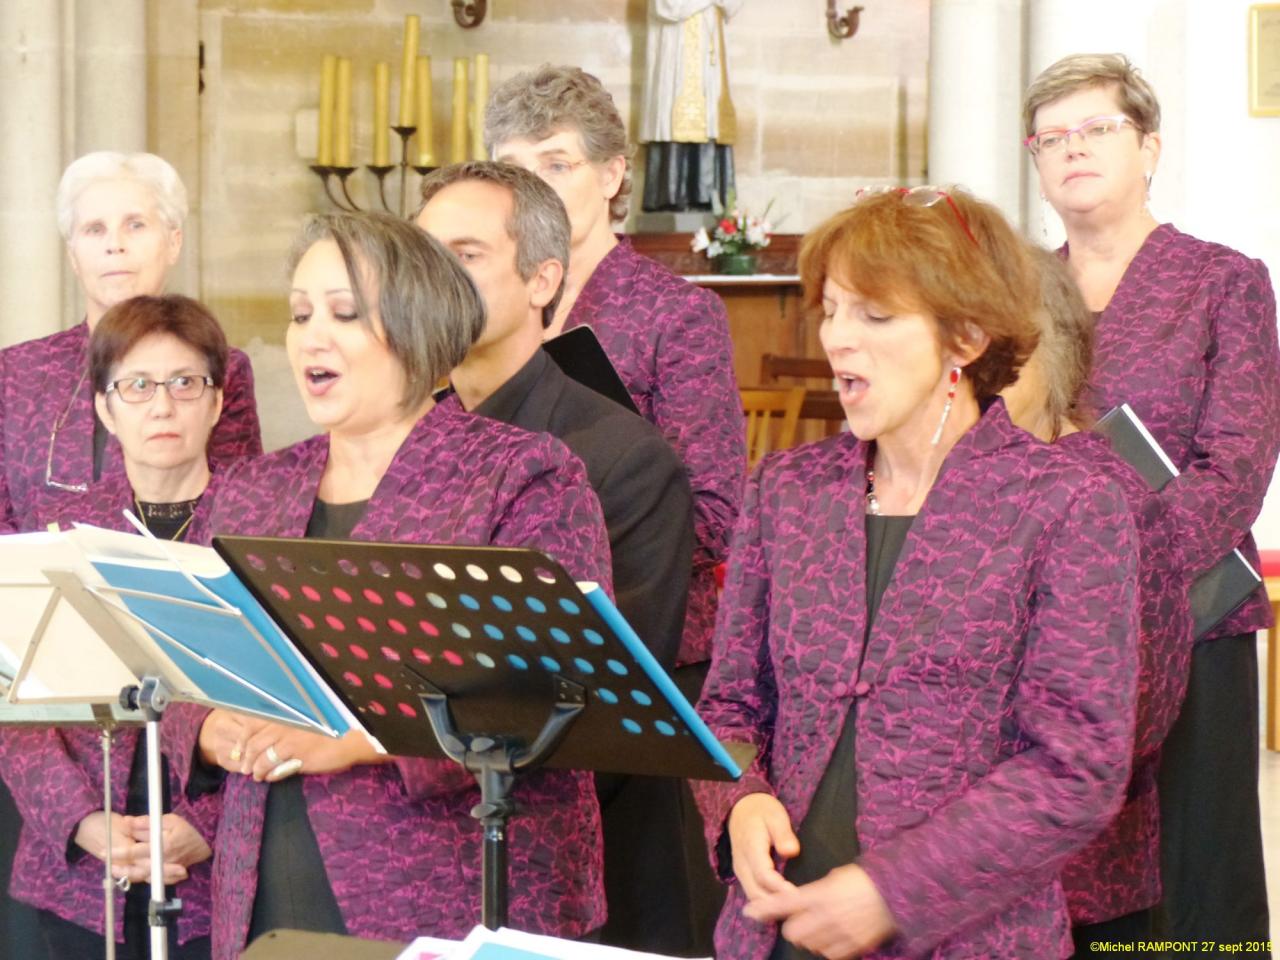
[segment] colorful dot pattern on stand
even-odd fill
[[[341,682],[341,692],[358,713],[408,725],[417,736],[425,735],[425,716],[419,694],[423,677],[445,690],[453,682],[460,691],[488,682],[498,674],[516,672],[532,690],[547,691],[547,675],[563,676],[589,688],[588,710],[605,715],[592,723],[607,722],[628,743],[644,733],[662,739],[688,735],[688,730],[643,670],[606,639],[597,614],[573,588],[566,575],[523,551],[491,551],[499,557],[489,563],[441,560],[425,552],[419,560],[390,561],[362,556],[363,544],[330,544],[350,552],[330,559],[307,555],[315,542],[274,541],[281,546],[277,556],[250,554],[243,559],[255,582],[276,606],[288,608],[291,632],[311,653],[324,674]],[[408,547],[447,555],[451,548]]]

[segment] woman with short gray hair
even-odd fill
[[[162,295],[181,252],[188,193],[174,168],[159,156],[102,151],[84,155],[67,166],[56,193],[56,215],[69,260],[84,299],[84,321],[66,330],[0,350],[0,528],[24,529],[32,516],[37,495],[42,488],[86,492],[102,477],[119,473],[124,468],[119,446],[95,417],[87,364],[89,335],[109,307],[137,295]],[[230,354],[223,414],[208,444],[209,459],[214,465],[262,452],[250,362],[243,352],[233,349]]]
[[[610,556],[601,511],[582,465],[561,442],[433,401],[430,388],[460,362],[485,327],[484,305],[467,272],[443,246],[412,224],[383,215],[343,213],[309,220],[294,249],[287,351],[307,412],[323,433],[290,447],[231,468],[217,490],[209,521],[192,529],[193,540],[228,534],[531,547],[555,557],[577,579],[610,583]],[[238,958],[247,941],[275,928],[292,928],[406,942],[421,934],[461,939],[480,919],[481,866],[471,810],[481,799],[471,774],[450,762],[379,756],[361,733],[335,740],[229,713],[178,705],[167,714],[180,757],[196,760],[178,775],[223,792],[215,877],[213,956],[219,960]],[[547,770],[522,778],[514,796],[523,814],[510,827],[511,926],[566,937],[581,937],[604,923],[599,815],[590,774]]]

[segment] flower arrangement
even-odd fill
[[[719,218],[709,234],[707,227],[702,227],[694,234],[691,247],[694,252],[705,252],[708,258],[715,259],[724,256],[751,254],[768,246],[773,228],[767,218],[772,202],[765,209],[763,214],[757,217],[737,208],[731,195],[729,208],[718,214]]]

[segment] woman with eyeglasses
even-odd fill
[[[1063,58],[1040,74],[1027,90],[1022,118],[1043,194],[1066,227],[1067,243],[1060,251],[1097,321],[1095,356],[1087,396],[1099,413],[1127,401],[1181,473],[1161,491],[1176,518],[1189,583],[1237,547],[1256,568],[1259,559],[1250,528],[1260,510],[1280,449],[1280,369],[1274,293],[1264,265],[1224,246],[1199,240],[1155,219],[1148,206],[1148,191],[1161,153],[1160,110],[1153,88],[1123,56],[1086,54]],[[1257,787],[1259,755],[1256,631],[1271,624],[1269,606],[1261,588],[1194,645],[1186,701],[1165,746],[1161,785],[1165,937],[1234,943],[1267,940],[1269,928]]]
[[[88,344],[93,329],[110,306],[134,296],[162,294],[181,252],[187,204],[186,190],[172,165],[152,154],[126,154],[103,151],[84,155],[66,167],[56,197],[57,222],[85,304],[84,321],[67,330],[0,350],[0,527],[28,528],[38,493],[44,488],[83,493],[99,480],[121,472],[121,449],[103,422],[95,416],[94,391],[89,379]],[[209,460],[216,464],[262,452],[250,363],[243,352],[233,349],[228,362],[224,412],[209,442]]]
[[[132,532],[123,511],[132,511],[154,537],[184,540],[197,510],[209,508],[205,492],[211,477],[206,448],[222,410],[229,351],[219,322],[199,302],[177,295],[131,297],[107,309],[90,337],[88,368],[98,418],[119,442],[124,470],[107,476],[86,492],[48,488],[37,491],[29,529],[80,522]],[[41,930],[52,958],[101,956],[103,951],[103,867],[107,846],[106,814],[102,809],[102,758],[99,732],[89,728],[0,729],[0,770],[13,793],[23,820],[10,886],[15,898],[38,909]],[[127,894],[118,891],[115,934],[120,960],[144,960],[149,954],[149,855],[145,756],[139,729],[127,728],[114,733],[111,754],[113,770],[112,858],[115,875],[133,882]],[[165,816],[165,872],[184,908],[170,932],[171,955],[186,960],[209,957],[211,850],[217,814],[216,797],[188,801],[172,780],[165,790],[173,799]]]
[[[708,827],[707,842],[722,879],[736,879],[717,929],[717,955],[747,960],[809,957],[1066,957],[1072,945],[1059,874],[1066,860],[1106,824],[1122,800],[1133,736],[1136,660],[1134,527],[1122,494],[1106,477],[1065,457],[1013,425],[999,396],[1035,346],[1036,276],[1023,242],[995,209],[962,192],[919,188],[867,195],[808,235],[799,258],[806,305],[820,313],[820,337],[836,377],[850,432],[770,456],[753,472],[735,535],[707,687],[697,708],[719,738],[757,746],[757,759],[738,784],[695,784]]]
[[[68,165],[55,195],[57,223],[85,302],[84,320],[69,329],[0,350],[0,530],[30,529],[37,514],[36,501],[45,492],[85,493],[102,478],[121,478],[122,449],[95,411],[95,395],[89,372],[88,346],[91,333],[110,306],[134,296],[161,294],[181,251],[188,195],[175,169],[162,158],[147,153],[129,154],[103,151],[84,155]],[[250,362],[240,350],[230,350],[223,413],[207,446],[211,464],[262,452]],[[16,814],[6,790],[0,784],[0,908],[14,926],[27,932],[31,925],[8,900],[3,887],[12,850],[9,839],[17,835]]]
[[[461,360],[484,328],[484,305],[469,276],[449,251],[411,223],[383,215],[336,214],[311,218],[294,245],[287,352],[309,416],[324,432],[299,444],[228,469],[207,521],[198,521],[193,537],[229,534],[529,547],[547,552],[579,579],[609,584],[610,556],[601,511],[580,461],[558,440],[466,413],[455,400],[434,404],[431,389]],[[238,958],[247,941],[276,928],[291,928],[406,942],[421,934],[461,939],[479,921],[481,892],[480,830],[469,812],[481,799],[473,776],[451,761],[381,756],[359,732],[337,740],[228,713],[177,705],[165,716],[180,727],[172,754],[189,793],[219,788],[223,801],[214,871],[213,955],[221,960]],[[543,770],[521,778],[514,794],[522,813],[508,827],[512,927],[568,937],[586,936],[603,924],[599,818],[589,773]]]
[[[1096,952],[1095,943],[1131,943],[1158,939],[1152,909],[1160,902],[1158,776],[1161,746],[1182,705],[1191,653],[1192,619],[1183,569],[1182,549],[1171,507],[1128,463],[1118,457],[1104,437],[1088,430],[1096,413],[1085,406],[1082,395],[1091,365],[1095,324],[1065,263],[1055,253],[1036,247],[1032,252],[1041,276],[1040,342],[1015,381],[1001,392],[1012,420],[1018,426],[1112,478],[1123,491],[1138,532],[1139,670],[1133,765],[1122,808],[1107,827],[1067,863],[1061,876],[1072,920],[1077,958]]]

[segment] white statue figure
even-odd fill
[[[732,146],[736,138],[736,116],[730,95],[724,23],[740,11],[746,0],[649,0],[646,60],[647,77],[639,140],[648,145],[643,206],[645,210],[687,210],[712,208],[714,195],[723,203],[734,182]]]

